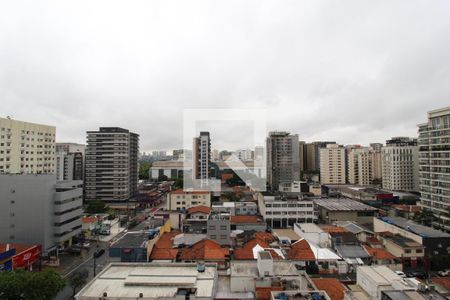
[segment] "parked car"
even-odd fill
[[[100,257],[101,256],[105,253],[105,250],[103,249],[99,249],[95,251],[94,256],[96,258]]]
[[[448,276],[450,276],[450,269],[446,269],[448,270],[444,270],[438,271],[438,275],[443,277]]]
[[[396,274],[403,278],[407,277],[405,273],[401,271],[395,271]]]
[[[429,277],[427,272],[423,271],[415,271],[413,272],[412,273],[413,277],[415,277],[421,279],[427,279]]]

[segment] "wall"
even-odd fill
[[[53,230],[53,206],[54,188],[56,181],[56,175],[0,175],[0,216],[0,241],[10,243],[37,244],[42,245],[44,251],[54,245]]]

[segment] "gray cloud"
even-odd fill
[[[121,126],[140,133],[142,150],[178,148],[182,146],[182,112],[184,108],[268,108],[268,129],[297,132],[303,140],[336,140],[341,143],[357,143],[382,142],[393,135],[416,136],[416,124],[426,120],[426,111],[448,105],[450,89],[450,25],[448,1],[255,1],[106,1],[3,1],[0,6],[0,114],[23,120],[56,125],[58,141],[85,142],[85,131],[102,126]],[[239,124],[215,127],[211,135],[217,147],[240,148],[245,146],[243,135],[252,131]]]

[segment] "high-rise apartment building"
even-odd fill
[[[347,171],[348,183],[352,184],[363,185],[368,185],[372,183],[373,179],[373,158],[371,149],[364,147],[359,148],[354,148],[349,150],[347,154]]]
[[[57,180],[83,180],[84,174],[84,163],[85,145],[73,143],[56,143],[56,172]]]
[[[386,141],[386,145],[382,149],[382,185],[384,189],[396,191],[419,191],[418,171],[419,173],[418,164],[418,152],[417,139],[414,139],[406,137],[393,137],[392,139]]]
[[[305,171],[306,169],[306,143],[303,141],[299,141],[299,167],[301,172]]]
[[[378,143],[371,143],[370,145],[371,149],[372,163],[372,174],[373,178],[372,179],[373,183],[378,182],[376,183],[381,183],[382,181],[382,156],[381,152],[383,145],[384,144]]]
[[[432,211],[436,219],[433,223],[434,227],[450,232],[450,107],[429,111],[428,114],[428,123],[418,124],[419,130],[419,138],[418,142],[419,148],[419,174],[421,199],[420,204],[422,207]]]
[[[210,136],[209,132],[200,132],[200,136],[194,138],[193,143],[193,157],[194,169],[193,171],[194,179],[206,180],[210,178],[209,170],[210,166],[211,158],[211,143]]]
[[[85,200],[118,201],[125,201],[135,196],[137,192],[138,176],[139,135],[126,129],[115,127],[100,127],[99,131],[87,131],[87,144],[85,158]]]
[[[300,180],[299,148],[299,139],[297,134],[293,135],[286,132],[270,132],[266,142],[267,142],[267,179],[271,189],[273,190],[277,190],[280,183],[288,183]]]
[[[343,146],[336,144],[329,144],[324,148],[320,148],[320,182],[323,184],[345,184],[346,180],[345,153],[345,149]]]
[[[7,118],[0,118],[0,174],[54,174],[56,166],[55,147],[55,127],[46,125],[37,124],[14,120]]]
[[[328,141],[317,141],[315,142],[306,144],[305,147],[305,163],[306,171],[314,172],[318,172],[320,169],[320,150],[321,148],[325,148],[328,144],[336,144],[336,142]]]

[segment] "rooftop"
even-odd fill
[[[108,298],[116,297],[122,299],[138,299],[141,292],[144,298],[148,299],[171,298],[175,298],[181,288],[188,289],[193,289],[196,297],[204,297],[213,298],[215,294],[215,280],[217,276],[217,268],[215,264],[205,264],[205,272],[197,272],[197,264],[177,263],[114,263],[109,265],[95,278],[84,287],[76,296],[76,300],[91,299],[99,299],[106,293]]]
[[[211,208],[207,206],[201,205],[197,206],[195,206],[190,208],[187,210],[187,214],[197,213],[201,213],[208,214],[211,212]]]
[[[150,259],[153,260],[175,260],[178,252],[178,248],[173,248],[173,238],[180,232],[174,231],[170,232],[167,232],[163,234],[155,244],[150,255]]]
[[[385,239],[387,239],[393,242],[399,246],[403,248],[423,248],[424,246],[417,242],[413,240],[398,234],[393,235],[392,233],[388,232],[384,233],[381,233],[381,236]]]
[[[345,287],[338,279],[334,278],[313,278],[312,280],[314,284],[317,288],[319,290],[323,290],[327,293],[331,300],[343,300],[346,289]]]
[[[365,245],[364,247],[369,254],[371,256],[377,259],[378,260],[392,260],[396,258],[396,257],[386,250],[381,248],[373,248]]]
[[[171,192],[170,194],[178,194],[182,195],[189,194],[210,194],[210,192],[208,191],[185,191],[182,189],[178,189],[176,190]]]
[[[370,256],[369,255],[362,246],[356,245],[336,245],[335,247],[338,254],[344,258],[367,258]]]
[[[399,217],[384,217],[380,219],[385,222],[396,226],[425,238],[428,237],[450,237],[450,234],[419,224],[411,220]]]
[[[319,206],[327,210],[332,211],[377,211],[377,209],[375,208],[354,200],[346,198],[322,198],[312,200]]]
[[[240,261],[230,261],[230,273],[232,277],[250,277],[257,278],[260,276],[259,274],[257,262],[256,260],[249,260],[247,261],[244,260]],[[274,260],[273,262],[274,276],[298,276],[300,272],[296,269],[294,264],[290,261],[278,260]]]
[[[273,229],[273,233],[279,238],[277,239],[284,239],[286,238],[290,240],[291,241],[295,241],[301,239],[301,237],[292,229]]]
[[[291,245],[291,248],[288,253],[288,258],[291,260],[303,260],[308,261],[315,260],[315,256],[308,242],[304,239],[298,241]]]
[[[198,260],[225,260],[229,255],[229,249],[225,247],[221,247],[217,242],[211,240],[205,239],[196,243],[190,247],[182,249],[181,252],[180,259],[185,261]]]

